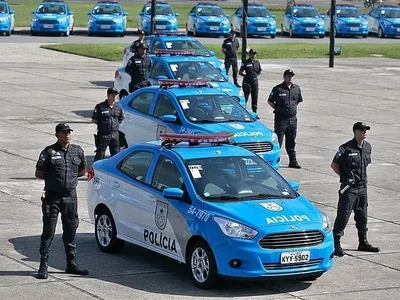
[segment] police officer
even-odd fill
[[[229,34],[229,37],[223,41],[222,48],[222,52],[224,53],[225,57],[224,64],[225,62],[226,73],[228,76],[230,67],[232,66],[233,75],[234,83],[237,87],[241,87],[238,82],[238,72],[237,55],[239,47],[240,47],[239,42],[236,38],[236,32],[232,29]]]
[[[96,153],[94,161],[104,159],[107,147],[109,146],[110,156],[117,154],[120,150],[119,125],[124,119],[124,114],[122,108],[119,103],[116,103],[116,96],[118,95],[118,91],[111,87],[107,91],[107,99],[104,101],[96,105],[93,111],[92,118],[93,123],[97,124],[96,148]]]
[[[141,43],[146,44],[146,46],[148,46],[145,40],[144,41],[145,36],[145,32],[142,30],[138,30],[138,32],[139,38],[133,42],[130,48],[130,52],[134,53],[138,53],[138,48]]]
[[[261,74],[262,69],[259,61],[255,59],[257,53],[255,49],[250,49],[249,53],[249,57],[246,61],[242,63],[239,73],[239,75],[244,76],[242,86],[246,102],[247,103],[249,96],[251,93],[252,105],[252,111],[256,113],[257,111],[258,94],[259,90],[258,84],[258,80],[257,76]]]
[[[340,183],[339,198],[337,210],[337,216],[335,221],[333,230],[335,251],[333,252],[337,256],[343,256],[344,253],[340,243],[340,239],[344,234],[344,230],[347,224],[352,211],[354,211],[355,217],[356,227],[358,231],[359,242],[358,251],[379,252],[380,249],[371,245],[367,239],[367,209],[368,205],[367,196],[367,167],[371,162],[371,144],[364,140],[370,127],[362,122],[358,122],[353,125],[354,138],[343,144],[339,148],[330,166],[336,174],[340,176]]]
[[[283,77],[284,81],[273,88],[269,96],[268,103],[274,110],[275,117],[274,124],[274,130],[278,137],[280,147],[282,147],[283,139],[285,135],[285,146],[289,159],[289,167],[299,169],[302,167],[297,163],[295,148],[295,141],[297,133],[297,107],[299,103],[303,101],[300,87],[292,82],[292,78],[296,74],[290,69],[284,71]]]
[[[79,145],[70,144],[71,134],[72,130],[68,124],[60,123],[55,128],[57,140],[55,144],[46,147],[41,153],[36,165],[35,177],[45,180],[44,196],[42,196],[43,230],[41,237],[40,249],[41,259],[38,275],[39,279],[48,279],[48,260],[50,248],[54,236],[59,212],[61,214],[61,218],[63,230],[63,239],[67,260],[67,265],[66,272],[70,274],[85,275],[89,275],[88,271],[80,267],[76,262],[76,244],[75,237],[77,228],[79,224],[77,204],[77,197],[76,188],[78,181],[78,177],[85,175],[86,169],[86,161],[83,149]]]
[[[130,93],[141,88],[145,87],[150,85],[148,81],[149,73],[152,64],[150,59],[147,55],[148,46],[144,43],[140,43],[138,46],[138,52],[133,55],[129,60],[125,68],[126,73],[128,73],[131,77],[131,81],[129,85],[129,89]]]

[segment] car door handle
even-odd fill
[[[121,185],[117,182],[115,181],[112,183],[113,187],[119,188],[120,186]]]

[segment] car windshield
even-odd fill
[[[255,119],[236,101],[226,94],[224,95],[200,95],[182,96],[178,97],[178,101],[187,120],[193,123],[202,123],[247,122],[255,122]],[[244,126],[240,125],[238,126],[242,127]]]
[[[264,7],[249,7],[248,10],[248,17],[271,17],[271,15],[269,11]]]
[[[282,178],[280,174],[276,171],[265,161],[260,157],[255,155],[253,156],[233,156],[227,157],[221,156],[184,160],[190,175],[194,186],[198,195],[207,201],[230,202],[273,198],[284,199],[293,199],[298,195],[286,181]]]
[[[121,14],[121,10],[119,6],[115,5],[109,6],[102,5],[104,6],[95,6],[92,12],[92,14],[97,15],[109,14],[110,15],[119,15]]]
[[[174,75],[174,79],[192,79],[207,78],[214,82],[225,82],[227,81],[218,70],[214,67],[208,62],[190,61],[185,61],[183,62],[173,62],[169,63],[170,68]]]
[[[386,10],[381,10],[381,14],[383,18],[400,18],[400,9],[390,9]]]
[[[351,17],[358,18],[362,17],[363,14],[362,13],[358,8],[346,8],[342,9],[337,9],[337,17],[347,18]]]
[[[66,10],[65,5],[59,4],[43,4],[39,5],[36,11],[36,13],[41,14],[65,14],[66,12]]]
[[[3,14],[8,13],[8,9],[6,5],[2,3],[0,5],[0,13],[2,13]]]
[[[225,15],[223,11],[220,7],[198,7],[197,10],[197,15],[202,16],[211,16],[224,17]]]
[[[186,40],[174,40],[172,41],[165,41],[165,46],[166,44],[167,49],[176,50],[194,50],[195,52],[195,56],[207,56],[205,57],[211,56],[210,52],[198,41]]]
[[[293,9],[293,16],[296,17],[315,17],[319,16],[319,15],[318,11],[314,8],[300,8],[298,9]]]
[[[174,15],[174,13],[171,7],[167,5],[157,5],[156,8],[156,15],[163,15],[170,16]],[[151,6],[146,6],[145,9],[145,14],[147,15],[151,15]]]

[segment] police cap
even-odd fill
[[[107,95],[114,94],[116,95],[119,94],[117,90],[115,88],[111,87],[109,89],[108,87],[107,94]]]
[[[356,122],[353,126],[353,131],[358,130],[370,130],[370,126],[368,126],[363,122]]]
[[[287,75],[294,76],[295,74],[292,69],[289,69],[285,70],[283,75],[286,76]]]
[[[56,126],[55,131],[57,133],[62,132],[73,131],[68,124],[64,123],[60,123]]]

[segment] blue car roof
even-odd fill
[[[163,91],[168,91],[176,97],[192,95],[196,95],[201,89],[201,95],[225,95],[227,94],[223,92],[216,88],[210,87],[181,87],[183,88],[177,87],[170,87],[168,88]],[[158,91],[162,89],[158,86],[152,86],[148,87],[142,88],[143,92],[150,91]]]
[[[195,38],[183,35],[184,36],[170,35],[154,35],[154,38],[159,38],[165,41],[169,41],[180,40],[191,40],[198,41]]]
[[[189,58],[191,60],[189,61],[202,62],[207,62],[208,60],[207,58],[200,56],[194,56],[190,55],[184,56],[180,55],[176,55],[168,56],[170,55],[167,55],[163,56],[156,56],[156,58],[164,60],[168,63],[171,62],[180,62],[185,61],[185,58]]]

